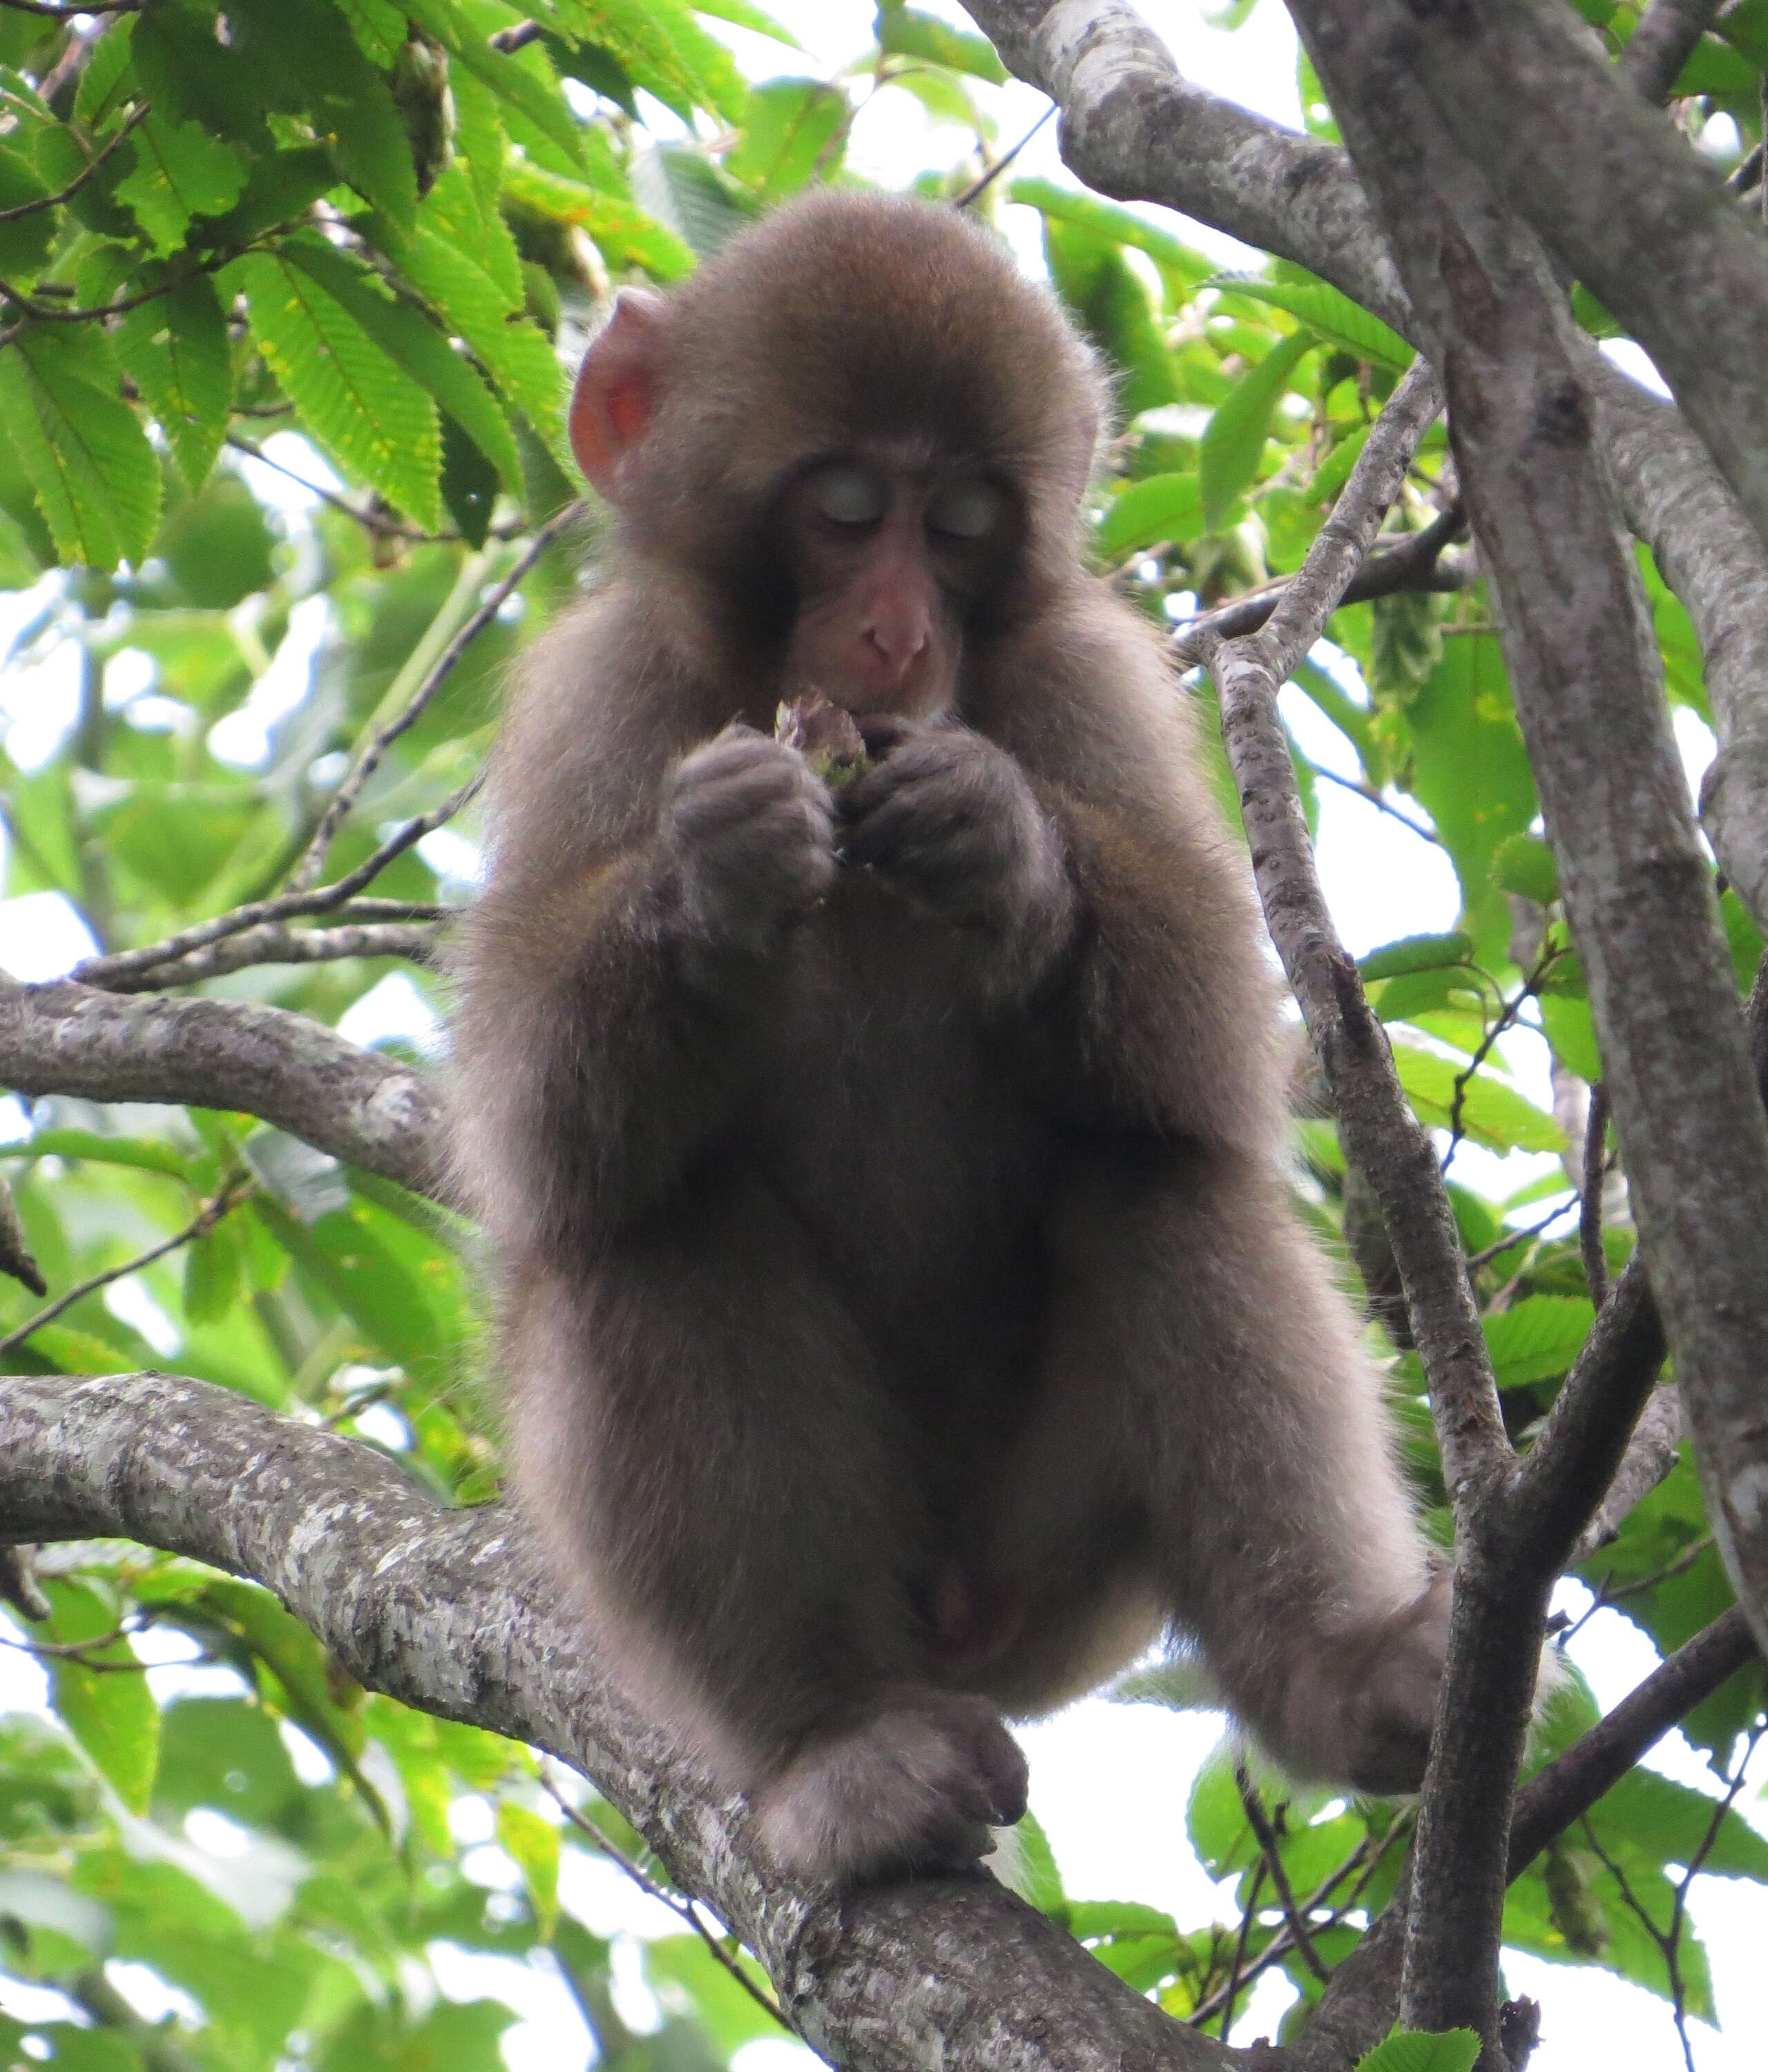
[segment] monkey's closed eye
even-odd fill
[[[939,491],[927,507],[926,524],[934,532],[963,540],[979,539],[994,528],[1001,516],[1005,500],[1001,491],[986,481],[977,479],[952,483]]]
[[[888,500],[886,487],[876,471],[858,464],[838,463],[821,470],[812,479],[810,487],[811,502],[820,516],[837,524],[857,526],[875,523],[882,514]]]

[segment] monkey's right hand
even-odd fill
[[[775,947],[785,926],[828,894],[835,881],[834,808],[826,787],[801,754],[746,726],[734,725],[684,757],[666,779],[660,807],[660,835],[679,896],[680,919],[691,933],[708,947],[762,954]]]

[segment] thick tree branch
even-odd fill
[[[311,1019],[273,1007],[216,1000],[126,997],[64,980],[29,986],[0,979],[0,1085],[25,1095],[73,1094],[101,1101],[150,1100],[244,1112],[260,1116],[345,1161],[430,1195],[441,1192],[440,1103],[434,1083],[423,1074],[347,1042]]]
[[[1063,158],[1079,177],[1111,195],[1161,204],[1310,269],[1418,343],[1420,331],[1384,238],[1344,153],[1283,130],[1186,82],[1162,43],[1122,0],[972,0],[968,10],[1017,75],[1063,104]],[[1768,700],[1750,695],[1768,676],[1768,559],[1701,445],[1672,410],[1614,368],[1588,339],[1576,340],[1577,366],[1598,400],[1603,449],[1631,527],[1651,545],[1664,576],[1690,612],[1700,641],[1721,752],[1703,804],[1724,868],[1759,923],[1768,927]]]
[[[1720,10],[1720,0],[1653,0],[1618,61],[1638,92],[1649,102],[1664,101],[1706,30]]]
[[[101,1377],[9,1376],[0,1415],[0,1532],[18,1540],[122,1535],[261,1581],[314,1630],[348,1674],[413,1706],[531,1742],[584,1770],[655,1849],[681,1889],[702,1899],[760,1956],[790,2021],[833,2062],[875,2072],[1222,2072],[1250,2061],[1170,2019],[1118,1980],[1069,1935],[985,1877],[933,1879],[835,1895],[783,1884],[748,1859],[742,1802],[725,1801],[600,1679],[578,1625],[536,1568],[510,1516],[500,1507],[447,1512],[375,1449],[273,1414],[247,1400],[195,1380],[148,1373]],[[1258,2061],[1279,2072],[1281,2053]]]
[[[1391,4],[1375,10],[1384,27],[1375,56],[1389,76],[1407,74],[1498,195],[1529,223],[1566,269],[1589,285],[1651,355],[1750,519],[1759,542],[1768,545],[1768,387],[1762,379],[1762,339],[1768,335],[1768,247],[1732,204],[1721,175],[1606,64],[1588,31],[1561,0],[1466,0],[1454,9]]]

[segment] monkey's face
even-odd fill
[[[1018,528],[1017,500],[1006,486],[973,467],[919,465],[899,454],[838,455],[814,462],[787,485],[779,516],[792,606],[785,670],[787,684],[816,689],[849,711],[919,719],[938,716],[953,706],[968,617],[998,589],[1014,557]]]

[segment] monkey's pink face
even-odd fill
[[[966,607],[999,582],[1013,543],[1015,510],[1005,491],[977,472],[919,470],[884,458],[845,456],[817,463],[791,484],[783,511],[797,603],[785,671],[789,683],[813,687],[849,711],[922,719],[945,713],[954,703]]]

